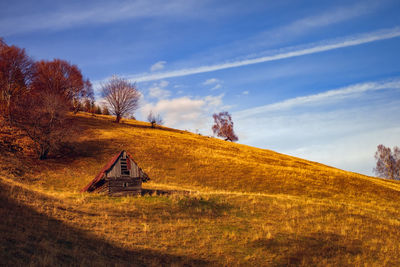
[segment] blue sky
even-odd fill
[[[9,43],[25,48],[34,59],[65,59],[80,67],[84,75],[90,79],[98,90],[101,82],[116,74],[136,82],[143,95],[140,108],[134,115],[143,120],[151,110],[162,115],[167,126],[199,132],[211,136],[212,113],[225,110],[231,111],[240,143],[273,150],[323,163],[344,169],[371,175],[374,164],[373,156],[378,144],[389,146],[400,145],[400,15],[400,2],[396,0],[364,1],[224,1],[159,0],[116,1],[21,1],[0,1],[0,35]]]

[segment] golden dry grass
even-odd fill
[[[223,141],[169,128],[151,129],[147,123],[127,120],[121,126],[111,122],[111,117],[79,114],[76,120],[85,128],[83,137],[76,143],[74,155],[40,162],[32,159],[12,158],[2,155],[0,187],[2,205],[0,215],[5,219],[0,224],[1,235],[0,252],[2,263],[16,262],[20,264],[47,265],[66,264],[81,265],[230,265],[281,266],[289,265],[350,266],[391,266],[400,264],[400,183],[361,175],[340,170],[317,163],[269,151]],[[97,173],[112,155],[122,149],[129,151],[152,180],[144,187],[191,191],[190,195],[177,193],[170,195],[114,198],[79,192]]]

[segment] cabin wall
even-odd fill
[[[109,178],[108,180],[107,178],[108,190],[110,195],[133,195],[140,194],[141,190],[142,180],[138,178],[139,179],[113,178]]]

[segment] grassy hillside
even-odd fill
[[[75,118],[84,129],[82,138],[74,144],[74,151],[60,158],[44,161],[1,154],[0,172],[1,200],[0,214],[7,220],[0,222],[2,238],[0,245],[2,263],[67,264],[97,264],[198,265],[312,265],[368,265],[387,266],[400,264],[400,183],[364,176],[278,153],[167,128],[151,129],[147,123],[127,120],[120,126],[112,122],[110,117],[80,114]],[[129,151],[152,180],[144,187],[192,191],[191,195],[175,193],[170,195],[114,198],[79,192],[97,173],[110,157],[121,149]]]

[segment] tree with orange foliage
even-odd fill
[[[72,117],[68,116],[68,112],[70,109],[70,104],[65,100],[65,96],[53,93],[49,94],[43,91],[39,91],[31,95],[27,95],[19,100],[18,106],[12,114],[13,123],[20,129],[33,141],[38,158],[42,160],[47,159],[49,153],[56,150],[62,146],[65,141],[74,137],[75,127]]]
[[[67,116],[68,111],[73,109],[74,101],[77,97],[84,95],[85,82],[80,71],[77,67],[63,60],[56,59],[52,61],[40,61],[35,64],[35,71],[32,80],[31,88],[29,93],[19,100],[17,106],[11,114],[13,123],[22,130],[34,141],[38,157],[43,160],[47,158],[49,153],[58,148],[69,138],[73,137],[74,124],[71,118]]]
[[[56,94],[64,97],[66,101],[73,105],[73,100],[78,99],[85,96],[86,94],[87,87],[91,88],[90,82],[84,80],[80,70],[76,65],[72,65],[66,61],[58,59],[54,59],[53,61],[40,61],[35,64],[35,74],[32,83],[32,92],[39,91],[51,94]],[[85,83],[89,83],[89,86],[86,86]]]
[[[23,133],[11,123],[11,115],[16,104],[23,95],[28,93],[33,71],[33,61],[25,52],[25,50],[15,46],[8,46],[0,37],[0,150],[14,152],[22,149],[18,140],[23,137]]]
[[[137,89],[136,85],[131,83],[125,79],[114,76],[106,83],[102,85],[102,94],[109,108],[110,112],[116,116],[116,122],[119,123],[122,117],[132,112],[138,108],[141,95]]]
[[[218,114],[213,114],[214,121],[214,125],[212,127],[213,133],[218,135],[216,136],[220,137],[224,137],[226,141],[228,140],[232,142],[238,141],[238,138],[234,132],[233,127],[233,123],[231,115],[227,112],[221,112]]]
[[[0,112],[8,121],[10,118],[10,114],[12,111],[13,106],[20,96],[26,93],[29,89],[34,70],[33,66],[34,64],[32,60],[25,52],[25,50],[15,46],[9,46],[0,38]]]

